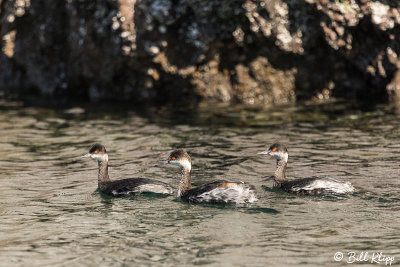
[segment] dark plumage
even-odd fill
[[[185,150],[181,149],[175,149],[170,155],[168,159],[169,161],[174,160],[188,160],[191,164],[191,159],[187,152]]]
[[[237,199],[240,198],[238,190],[248,191],[248,194],[243,194],[242,198],[239,202],[255,202],[255,194],[254,196],[255,187],[251,185],[247,184],[243,182],[238,182],[223,180],[217,180],[217,181],[199,186],[194,188],[190,189],[181,195],[181,199],[191,202],[198,203],[202,202],[215,203],[238,203]],[[214,191],[214,194],[210,193]]]
[[[349,183],[344,183],[334,178],[328,177],[309,177],[311,178],[306,178],[290,180],[279,185],[277,187],[287,192],[302,195],[310,195],[328,193],[348,193],[343,191],[352,190],[350,185],[349,189],[345,189],[348,187]],[[320,184],[320,186],[316,185]]]
[[[270,144],[269,151],[288,153],[287,147],[282,144],[278,142],[276,142],[271,145]],[[275,148],[275,151],[274,150]]]
[[[201,202],[206,203],[242,203],[253,202],[257,200],[254,190],[254,187],[243,182],[220,180],[194,188],[191,185],[191,159],[187,152],[182,149],[179,149],[172,152],[168,158],[167,162],[171,164],[179,166],[181,170],[182,177],[180,181],[177,197],[190,202],[199,203]]]
[[[301,194],[308,194],[335,193],[340,194],[353,192],[355,190],[353,186],[348,182],[343,182],[337,179],[329,177],[313,177],[300,179],[290,180],[286,179],[286,169],[288,158],[288,151],[286,147],[282,144],[277,142],[272,144],[267,151],[260,152],[259,154],[267,154],[273,157],[277,160],[277,168],[274,175],[274,187],[278,188],[290,193]]]
[[[153,179],[141,178],[129,178],[125,179],[117,180],[114,181],[106,182],[101,185],[101,191],[106,194],[114,196],[129,196],[137,194],[146,192],[151,193],[168,194],[172,194],[173,190],[168,184]]]
[[[113,196],[128,196],[146,192],[152,193],[165,194],[172,194],[173,190],[168,184],[156,180],[144,178],[130,178],[112,181],[108,175],[108,155],[106,150],[104,146],[100,144],[94,144],[90,149],[88,153],[82,157],[90,157],[98,161],[98,187],[100,191],[106,194]]]
[[[89,152],[91,154],[92,154],[96,151],[98,151],[100,153],[107,153],[107,152],[104,146],[100,144],[96,143],[97,144],[93,144],[90,149]]]

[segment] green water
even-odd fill
[[[242,107],[222,108],[179,109],[175,107],[142,110],[137,112],[105,106],[92,109],[55,110],[7,105],[0,106],[0,175],[1,204],[0,209],[0,266],[187,266],[196,265],[219,266],[284,266],[304,264],[309,265],[342,266],[347,258],[347,252],[368,252],[369,261],[375,251],[394,258],[393,264],[400,262],[400,181],[399,176],[400,142],[399,117],[380,107],[368,111],[350,110],[345,104],[285,106],[269,110]],[[140,195],[132,198],[110,198],[97,193],[97,164],[91,160],[78,158],[95,142],[104,143],[109,153],[111,178],[145,177],[158,179],[178,187],[179,171],[175,168],[160,164],[174,148],[181,147],[188,151],[193,161],[192,181],[196,185],[224,178],[246,181],[256,186],[259,201],[246,207],[189,204],[176,200],[174,196],[162,197]],[[290,179],[324,174],[349,181],[357,188],[357,193],[348,196],[318,197],[293,196],[271,189],[275,163],[272,159],[256,154],[276,140],[284,142],[289,150],[288,175]],[[344,252],[344,259],[338,263],[334,259],[335,252]]]

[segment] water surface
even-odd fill
[[[335,252],[382,252],[400,262],[400,183],[399,176],[400,142],[399,117],[379,108],[369,111],[345,110],[349,107],[333,104],[327,107],[313,105],[289,106],[268,110],[242,108],[217,108],[211,112],[206,108],[195,111],[171,108],[149,109],[136,112],[125,110],[111,112],[109,107],[92,110],[84,109],[54,110],[1,104],[0,118],[0,189],[2,193],[0,211],[0,266],[170,266],[185,265],[236,266],[327,265],[342,265],[333,259]],[[111,178],[144,177],[160,179],[177,187],[180,173],[175,167],[159,164],[174,148],[181,147],[188,151],[193,161],[192,181],[195,185],[225,178],[246,181],[256,186],[260,201],[247,206],[195,205],[176,200],[173,196],[161,197],[142,195],[130,198],[110,198],[97,192],[97,164],[90,160],[80,158],[94,141],[104,143],[109,153]],[[314,175],[330,175],[351,182],[359,190],[351,196],[315,197],[294,196],[271,189],[275,163],[272,159],[256,154],[276,140],[287,143],[289,154],[288,178],[299,178]]]

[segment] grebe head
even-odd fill
[[[97,144],[92,145],[88,153],[82,156],[83,157],[89,157],[96,160],[100,162],[103,162],[108,161],[108,155],[106,150],[104,146],[100,144],[96,143]]]
[[[286,147],[282,144],[278,142],[275,142],[270,146],[268,150],[261,152],[257,153],[260,154],[267,154],[273,157],[278,161],[279,161],[283,160],[287,162],[288,158],[288,151]]]
[[[185,150],[181,149],[177,149],[171,153],[166,163],[167,163],[178,166],[182,169],[189,171],[191,170],[191,159],[187,152]]]

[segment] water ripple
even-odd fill
[[[370,251],[382,251],[389,255],[399,256],[399,222],[400,181],[398,177],[400,168],[399,119],[393,115],[380,112],[360,113],[350,120],[347,115],[335,115],[319,108],[306,107],[285,107],[281,110],[222,109],[211,112],[200,110],[190,116],[187,111],[174,113],[164,109],[141,113],[125,112],[113,114],[89,111],[75,115],[50,110],[30,108],[0,109],[0,182],[3,203],[0,209],[0,262],[5,266],[82,265],[117,266],[136,265],[147,266],[206,265],[219,266],[224,265],[253,266],[301,264],[312,265],[332,265],[334,252],[347,250]],[[182,147],[188,150],[193,160],[193,184],[200,184],[223,178],[246,181],[256,186],[259,202],[244,206],[220,205],[195,205],[176,200],[173,196],[161,197],[142,195],[129,198],[111,198],[97,192],[97,167],[95,162],[79,158],[95,141],[105,144],[110,155],[110,176],[114,179],[129,177],[142,177],[155,178],[169,183],[176,188],[179,182],[179,170],[160,164],[173,148]],[[318,175],[328,175],[352,182],[358,191],[350,196],[293,196],[272,188],[272,180],[275,164],[272,159],[256,155],[277,139],[288,144],[290,154],[288,172],[290,179]]]

